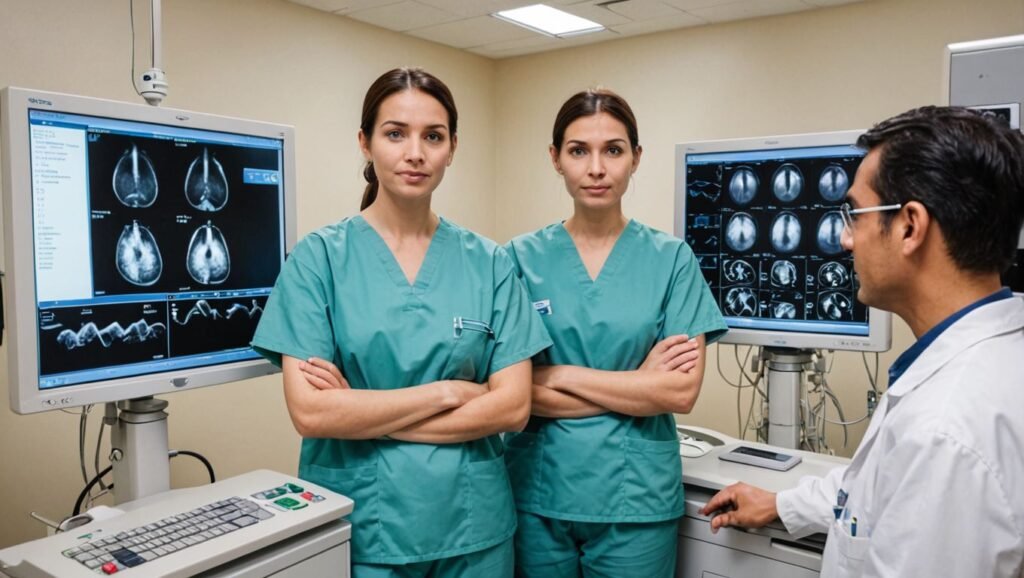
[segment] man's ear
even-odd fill
[[[908,257],[919,251],[926,241],[932,219],[926,207],[918,201],[911,201],[904,204],[898,215],[894,218],[891,226],[899,228],[898,232],[900,236],[901,253]]]

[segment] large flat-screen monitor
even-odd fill
[[[865,152],[853,146],[860,131],[839,132],[689,143],[676,145],[675,234],[685,239],[692,249],[730,329],[721,342],[804,349],[835,349],[869,351],[887,351],[891,341],[891,314],[865,306],[856,299],[857,281],[851,254],[839,245],[843,224],[839,210]]]
[[[9,87],[0,92],[2,152],[7,370],[12,410],[27,413],[148,396],[232,381],[274,372],[248,345],[287,252],[294,241],[294,135],[289,126]]]

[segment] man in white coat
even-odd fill
[[[885,120],[860,137],[858,145],[869,151],[859,168],[844,210],[843,246],[852,252],[860,284],[857,298],[869,305],[894,312],[907,323],[918,340],[889,369],[889,386],[851,463],[822,478],[803,478],[798,487],[775,494],[741,483],[723,489],[705,506],[714,532],[722,526],[759,527],[777,518],[796,536],[828,532],[821,576],[1024,577],[1024,301],[1000,285],[1000,274],[1013,261],[1024,214],[1024,135],[966,109],[925,107]]]

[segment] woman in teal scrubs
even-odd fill
[[[303,438],[298,476],[353,498],[352,574],[355,578],[456,576],[488,578],[512,575],[512,543],[517,522],[498,432],[520,430],[529,417],[532,356],[551,344],[504,249],[432,213],[430,201],[456,149],[457,114],[449,89],[435,77],[419,69],[396,69],[384,74],[368,89],[358,141],[368,162],[363,174],[369,182],[360,214],[311,233],[296,245],[275,285],[252,345],[283,369],[285,396],[291,419]]]
[[[668,578],[674,575],[678,520],[684,510],[681,468],[673,413],[688,413],[695,403],[703,376],[705,346],[724,334],[725,325],[690,248],[683,241],[623,216],[621,200],[641,157],[635,118],[627,102],[611,91],[595,90],[578,93],[564,104],[555,121],[550,155],[575,204],[571,218],[516,238],[506,245],[555,344],[535,359],[532,416],[524,432],[507,436],[506,458],[520,519],[515,543],[517,576],[555,578],[580,576]]]

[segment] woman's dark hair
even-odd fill
[[[995,119],[967,108],[928,106],[912,110],[881,122],[860,137],[857,144],[863,149],[880,151],[878,170],[872,186],[884,204],[919,202],[925,206],[941,230],[951,258],[961,270],[980,272],[1003,272],[1013,263],[1024,214],[1024,135]],[[883,213],[881,224],[887,229],[895,215]]]
[[[435,98],[448,112],[448,130],[453,137],[457,131],[457,110],[451,92],[443,82],[431,74],[419,68],[396,68],[381,75],[369,88],[364,99],[360,128],[368,143],[371,139],[379,110],[383,101],[391,95],[406,90],[419,90]],[[379,184],[372,162],[368,161],[363,171],[364,177],[368,183],[362,199],[360,210],[364,210],[374,202],[377,195]]]
[[[638,132],[636,118],[628,103],[619,95],[607,89],[588,89],[572,96],[563,104],[556,117],[552,135],[552,145],[560,152],[564,139],[565,131],[570,124],[581,117],[591,116],[605,111],[621,122],[626,127],[631,149],[635,152],[639,146]]]

